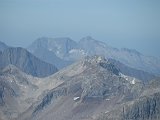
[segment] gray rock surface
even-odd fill
[[[152,80],[149,85],[146,86],[140,97],[136,99],[129,102],[124,103],[118,106],[118,107],[111,111],[106,114],[102,115],[97,119],[100,120],[159,120],[160,118],[160,80],[159,78],[155,80]]]
[[[61,83],[61,81],[57,81],[47,78],[45,78],[45,80],[41,78],[37,78],[27,74],[23,72],[13,65],[9,65],[3,69],[0,70],[0,120],[10,120],[17,119],[17,117],[25,111],[36,101],[38,101],[38,97],[45,91],[52,89]]]

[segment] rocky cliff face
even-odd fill
[[[129,120],[159,120],[160,118],[160,93],[155,93],[155,94],[145,97],[140,98],[140,99],[135,101],[133,105],[128,107],[124,108],[124,111],[122,119]]]
[[[152,80],[150,84],[146,86],[143,92],[142,92],[140,97],[129,102],[124,103],[120,105],[115,109],[110,112],[99,117],[98,120],[132,120],[159,120],[160,118],[160,84],[159,79],[155,80]]]
[[[0,67],[3,68],[10,64],[12,64],[19,68],[23,71],[34,76],[40,77],[44,77],[52,74],[56,72],[57,72],[57,68],[54,66],[50,64],[44,62],[39,59],[30,53],[26,50],[22,48],[10,48],[6,49],[2,52],[0,54]]]

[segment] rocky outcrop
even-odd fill
[[[124,112],[123,115],[122,120],[159,120],[160,118],[160,93],[156,93],[150,96],[143,97],[138,100],[135,101],[134,104],[126,108],[124,108]]]
[[[158,79],[150,81],[150,84],[145,87],[144,91],[142,91],[141,96],[140,96],[136,99],[134,99],[131,101],[123,103],[116,107],[111,111],[105,114],[100,116],[98,119],[99,120],[159,120],[160,118],[160,87],[159,89],[160,84],[159,79]]]

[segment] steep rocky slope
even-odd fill
[[[47,90],[49,90],[53,88],[62,83],[61,81],[50,80],[49,78],[45,78],[45,80],[41,79],[43,78],[38,78],[28,75],[20,70],[16,67],[12,65],[8,65],[8,66],[1,70],[0,71],[0,119],[3,120],[11,120],[15,118],[17,118],[17,116],[26,110],[36,101],[37,101],[39,95],[40,95]]]
[[[160,80],[158,77],[156,80],[152,80],[145,88],[140,97],[132,101],[124,103],[120,105],[115,109],[107,113],[105,113],[98,118],[97,120],[159,120],[160,118]]]

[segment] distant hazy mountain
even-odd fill
[[[28,50],[36,56],[43,60],[47,62],[55,65],[59,68],[62,68],[67,66],[72,63],[73,60],[63,59],[67,57],[68,57],[68,52],[72,49],[77,46],[77,43],[72,40],[69,38],[48,38],[42,37],[44,38],[40,38],[35,41],[29,46]]]
[[[4,43],[0,41],[0,51],[2,51],[7,48],[9,47]]]
[[[103,42],[98,41],[89,36],[82,38],[79,42],[75,42],[69,38],[40,38],[38,39],[29,46],[28,50],[41,59],[53,64],[55,63],[60,68],[64,67],[71,63],[72,62],[80,59],[86,57],[84,56],[100,55],[104,56],[107,58],[111,58],[117,60],[126,65],[132,68],[134,68],[156,74],[156,75],[160,75],[160,59],[155,57],[146,56],[140,53],[135,50],[125,48],[121,49],[114,48],[110,46]],[[42,52],[37,52],[40,51]]]
[[[12,64],[19,68],[26,73],[30,74],[34,76],[40,77],[44,77],[52,74],[56,72],[57,72],[57,68],[54,66],[50,64],[44,62],[39,59],[30,53],[26,50],[22,48],[8,48],[6,49],[2,52],[0,52],[0,68],[3,68],[10,64]]]
[[[96,40],[89,36],[88,37],[82,38],[79,42],[80,45],[83,50],[89,55],[95,55],[93,54],[101,55],[105,56],[105,57],[114,59],[119,61],[126,65],[131,67],[134,68],[146,71],[151,73],[160,74],[160,59],[158,58],[147,56],[144,55],[140,53],[135,50],[125,48],[121,49],[120,50],[107,45],[107,44],[104,43]]]
[[[46,48],[50,51],[54,52],[57,56],[61,58],[65,57],[66,54],[72,49],[76,47],[77,43],[69,38],[47,38],[43,37],[38,39],[29,47],[29,48],[31,52],[32,52],[37,49],[42,48]]]

